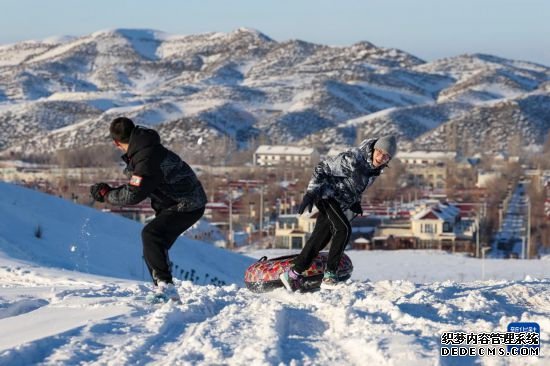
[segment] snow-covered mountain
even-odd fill
[[[550,67],[481,54],[465,55],[427,62],[400,50],[378,47],[368,42],[362,42],[346,47],[334,47],[293,40],[278,42],[255,30],[241,28],[229,33],[212,33],[182,36],[152,30],[118,29],[102,31],[78,38],[66,37],[0,46],[0,149],[31,152],[52,151],[56,149],[103,144],[109,121],[115,116],[126,115],[145,125],[152,125],[164,130],[164,142],[191,144],[201,135],[206,147],[225,135],[235,138],[242,146],[252,137],[264,135],[274,143],[314,144],[326,148],[332,144],[353,143],[360,136],[396,133],[400,135],[405,146],[416,143],[427,148],[449,148],[451,140],[464,142],[475,148],[478,137],[495,136],[495,149],[502,148],[514,136],[519,136],[527,143],[542,143],[550,127],[550,114],[546,102],[550,95]]]
[[[254,251],[245,256],[182,237],[173,246],[170,258],[182,268],[195,270],[194,281],[176,282],[183,304],[146,305],[143,298],[149,290],[141,263],[139,223],[16,186],[0,182],[0,365],[252,365],[443,365],[454,364],[545,365],[550,361],[550,270],[548,259],[527,261],[494,259],[483,261],[465,256],[432,251],[348,251],[355,268],[350,282],[337,290],[303,294],[290,294],[283,289],[257,295],[243,287],[243,274],[247,266],[263,255],[273,257],[289,254],[280,250]],[[440,337],[445,332],[504,333],[508,324],[516,321],[537,322],[541,329],[541,356],[519,357],[440,357]],[[224,285],[210,281],[215,276],[228,284]]]

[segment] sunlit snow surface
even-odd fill
[[[139,364],[177,365],[397,365],[548,364],[550,325],[550,260],[489,260],[485,263],[465,256],[426,251],[366,252],[348,252],[356,267],[352,280],[336,290],[293,295],[282,289],[257,295],[243,287],[243,271],[258,257],[284,255],[287,251],[250,252],[248,256],[227,252],[210,244],[180,238],[174,246],[174,257],[182,266],[202,272],[200,280],[176,282],[183,304],[146,305],[144,300],[149,284],[142,279],[139,234],[140,227],[137,223],[11,185],[0,184],[0,365],[56,364],[132,365]],[[542,357],[520,357],[452,358],[439,356],[440,334],[449,331],[482,332],[503,332],[512,321],[538,322],[541,327]],[[207,285],[206,274],[225,280],[225,286]],[[43,228],[40,240],[33,235],[37,223]]]

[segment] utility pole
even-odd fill
[[[531,205],[530,200],[531,199],[527,198],[527,253],[526,258],[529,259],[530,257],[530,253],[531,235]]]
[[[232,194],[232,190],[230,190],[229,201],[229,227],[228,240],[228,244],[229,248],[232,248],[233,246],[233,234],[232,215],[232,198],[233,200]]]
[[[502,226],[503,218],[503,209],[502,204],[499,204],[498,209],[498,230],[501,230]]]
[[[263,202],[263,183],[260,187],[260,207],[259,220],[259,224],[260,242],[263,238],[263,209],[264,211]]]
[[[478,258],[479,258],[480,254],[479,250],[480,250],[479,236],[479,232],[480,228],[479,218],[476,213],[476,252],[475,257]]]

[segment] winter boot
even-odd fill
[[[289,269],[282,273],[281,273],[279,277],[285,287],[288,291],[294,292],[301,289],[303,282],[303,277],[300,273],[295,272],[293,268],[289,268]]]
[[[336,273],[331,271],[325,271],[324,274],[321,284],[321,288],[324,289],[333,289],[338,286],[339,281]]]
[[[181,300],[176,288],[175,288],[174,284],[161,281],[158,281],[155,291],[147,295],[146,300],[149,303],[165,303],[171,300],[171,301],[179,303],[181,302]]]

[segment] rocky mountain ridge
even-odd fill
[[[542,144],[550,127],[550,67],[481,54],[463,55],[427,62],[401,50],[378,47],[368,42],[360,42],[348,47],[334,47],[293,40],[278,42],[256,30],[241,28],[229,33],[212,33],[182,36],[152,30],[118,29],[97,32],[83,37],[58,38],[0,46],[0,151],[45,153],[57,150],[105,143],[109,121],[116,116],[125,115],[144,125],[154,126],[164,132],[163,139],[168,144],[193,144],[201,136],[206,148],[223,136],[234,140],[242,148],[257,137],[267,142],[316,146],[324,150],[335,144],[354,144],[358,139],[392,133],[399,134],[402,147],[473,152],[477,150],[506,150],[511,139],[520,139],[525,144]],[[487,143],[483,147],[476,143],[480,138]]]

